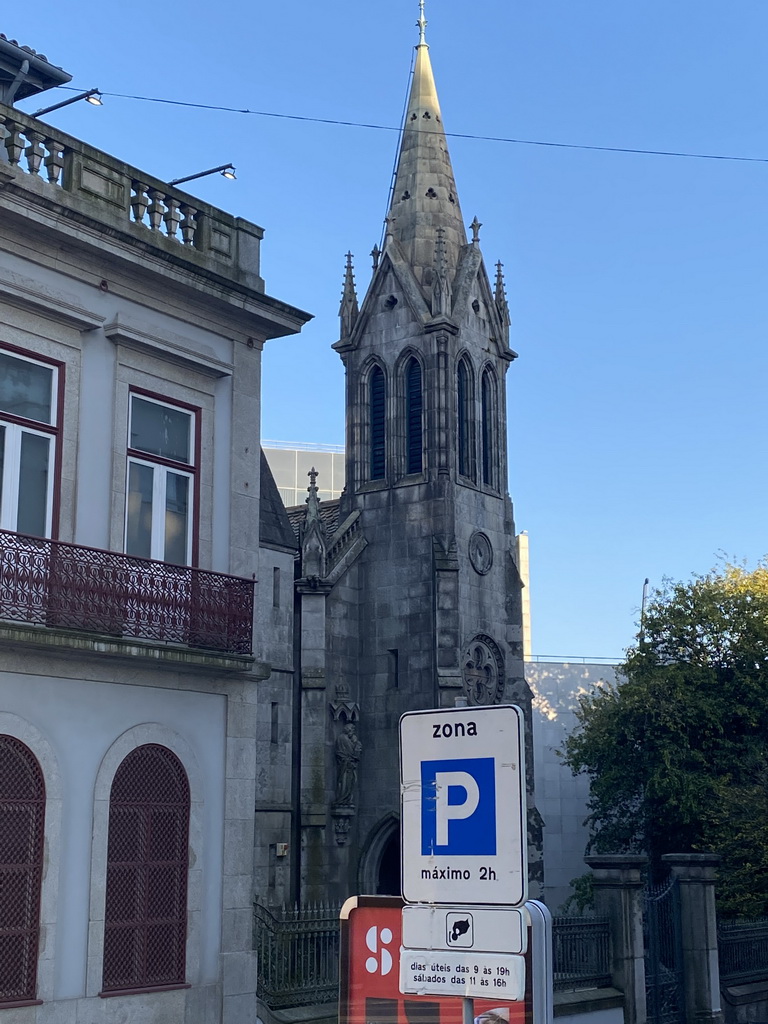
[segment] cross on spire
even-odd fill
[[[420,16],[417,25],[420,30],[420,37],[419,44],[420,46],[427,45],[425,35],[426,27],[428,23],[425,17],[425,0],[419,0]]]

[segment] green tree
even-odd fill
[[[574,773],[586,772],[590,776],[590,849],[595,852],[647,852],[657,872],[663,853],[713,850],[722,856],[718,896],[721,909],[726,913],[752,916],[768,913],[768,565],[764,562],[753,572],[731,564],[685,583],[668,583],[653,595],[644,617],[641,633],[619,670],[621,684],[601,686],[579,699],[577,727],[565,742],[564,760]]]

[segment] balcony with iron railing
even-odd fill
[[[0,623],[33,627],[41,635],[47,632],[91,634],[113,645],[116,653],[127,640],[141,642],[145,649],[165,645],[215,657],[228,656],[242,662],[251,662],[253,629],[254,581],[230,575],[0,530]],[[138,651],[134,643],[130,653]]]

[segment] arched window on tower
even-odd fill
[[[40,926],[40,902],[44,849],[45,785],[41,768],[32,751],[18,739],[9,735],[0,735],[0,1007],[36,1001],[37,968]]]
[[[406,394],[406,472],[410,474],[421,473],[423,469],[423,397],[422,372],[421,363],[413,356],[407,363],[405,376]]]
[[[486,367],[483,373],[481,381],[481,436],[482,458],[482,476],[483,484],[494,488],[498,487],[498,445],[496,433],[497,423],[496,386],[495,375],[490,367]]]
[[[384,373],[380,366],[375,366],[372,371],[369,380],[370,440],[370,476],[371,480],[384,479],[386,472],[386,382]]]
[[[473,402],[472,389],[472,375],[466,359],[462,358],[459,362],[457,370],[457,433],[458,469],[459,475],[475,480],[475,464],[473,446],[472,411]]]
[[[118,768],[111,786],[108,837],[103,971],[104,993],[178,985],[185,983],[188,853],[190,794],[187,776],[181,761],[170,749],[157,744],[146,744],[130,752]]]

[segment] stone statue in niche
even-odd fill
[[[335,803],[344,806],[352,806],[354,802],[354,789],[357,781],[358,767],[362,750],[362,746],[356,732],[355,726],[352,722],[348,722],[336,740],[335,753],[337,770]]]

